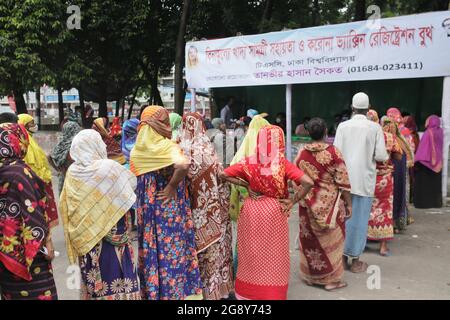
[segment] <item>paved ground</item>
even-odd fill
[[[368,274],[353,274],[346,271],[345,278],[349,285],[347,288],[331,293],[319,288],[307,286],[299,280],[299,253],[295,248],[295,240],[298,230],[298,216],[294,213],[290,219],[291,263],[291,278],[288,299],[295,299],[385,299],[389,300],[400,299],[412,300],[417,299],[450,299],[450,230],[450,206],[437,210],[411,210],[416,222],[412,225],[402,234],[398,235],[390,244],[392,256],[388,257],[382,257],[378,255],[376,243],[370,243],[362,258],[371,265],[379,266],[381,283],[380,289],[369,290],[367,286]],[[66,272],[68,265],[62,228],[61,224],[54,231],[53,239],[56,249],[62,254],[53,261],[54,273],[60,299],[78,299],[78,291],[68,289],[66,283],[69,276]],[[45,148],[50,148],[56,141],[54,135],[43,140]],[[55,179],[54,186],[58,185]]]

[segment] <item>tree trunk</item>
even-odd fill
[[[138,91],[140,87],[138,86],[135,90],[133,96],[129,109],[128,114],[128,120],[131,119],[132,112],[135,102]]]
[[[158,87],[159,66],[154,66],[154,71],[151,77],[151,103],[157,105],[164,107],[164,106]]]
[[[37,119],[38,129],[41,130],[41,108],[40,91],[40,87],[39,85],[36,89],[35,95],[36,99],[36,113]]]
[[[354,21],[358,21],[365,20],[366,18],[366,1],[364,0],[356,0],[355,5],[355,17]]]
[[[263,14],[260,25],[259,30],[261,34],[264,30],[264,24],[265,22],[270,20],[272,16],[273,6],[273,0],[266,0]]]
[[[87,123],[86,122],[86,115],[84,99],[84,93],[82,88],[80,87],[78,90],[79,95],[79,99],[80,107],[82,115],[82,127],[85,128],[86,128]]]
[[[108,117],[107,106],[107,100],[105,96],[103,96],[99,102],[99,109],[98,116],[101,117]]]
[[[313,4],[312,17],[312,24],[313,26],[317,26],[320,25],[320,11],[319,2],[318,0],[314,0]]]
[[[185,0],[183,3],[183,7],[178,34],[176,46],[175,69],[175,75],[174,73],[175,80],[174,107],[174,111],[183,116],[184,106],[184,97],[183,99],[184,92],[183,72],[185,49],[185,38],[187,23],[188,23],[191,0]]]
[[[101,92],[99,102],[99,109],[98,116],[101,117],[108,117],[107,102],[107,91],[105,86],[104,85],[101,89]]]
[[[13,92],[16,105],[17,114],[28,113],[23,95],[23,90],[18,89],[14,89]]]
[[[63,89],[59,87],[57,90],[58,94],[58,100],[59,122],[60,126],[63,121],[64,117],[64,111],[63,94]]]
[[[123,98],[118,99],[116,101],[115,116],[116,117],[118,117],[120,113],[120,108],[122,104]]]
[[[126,106],[125,98],[122,99],[121,110],[121,122],[123,123],[125,119],[125,104]]]

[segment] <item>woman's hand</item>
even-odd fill
[[[287,198],[289,199],[279,199],[279,201],[281,205],[283,213],[288,217],[289,217],[292,209],[295,203],[294,200]]]
[[[49,261],[52,261],[54,259],[55,255],[54,247],[51,239],[48,239],[46,242],[45,247],[47,250],[47,254],[45,255],[45,259]]]
[[[163,205],[165,205],[169,203],[170,201],[175,199],[176,201],[176,188],[175,188],[169,184],[168,184],[164,190],[157,193],[157,200],[159,201],[163,201]]]
[[[350,206],[346,206],[346,214],[344,218],[346,219],[344,220],[347,220],[351,218],[352,216],[352,207]]]
[[[254,200],[260,199],[258,198],[261,196],[258,192],[254,191],[249,187],[247,187],[248,192],[250,197]]]

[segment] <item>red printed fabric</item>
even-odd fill
[[[42,247],[49,233],[46,214],[45,186],[41,179],[24,163],[23,158],[26,153],[28,142],[28,137],[24,128],[16,124],[2,124],[0,128],[0,262],[13,274],[25,280],[32,280],[30,268],[35,258]]]
[[[325,143],[314,143],[306,145],[299,153],[295,162],[314,182],[314,186],[304,199],[300,201],[299,211],[300,231],[299,237],[300,243],[300,273],[303,279],[315,284],[324,285],[339,282],[342,278],[344,272],[342,259],[345,237],[345,225],[344,220],[346,211],[341,195],[342,191],[350,191],[350,185],[347,170],[342,155],[336,147]]]
[[[287,179],[292,180],[297,183],[300,183],[303,173],[300,169],[291,164],[285,157],[285,149],[284,134],[281,128],[271,125],[261,128],[258,134],[256,155],[245,158],[237,164],[225,169],[225,173],[229,176],[239,178],[249,182],[249,185],[252,190],[266,196],[276,198],[288,198],[288,188]]]
[[[391,160],[380,163],[377,163],[377,178],[373,203],[369,222],[368,235],[368,240],[376,240],[380,241],[393,239],[394,235],[393,204],[393,193],[394,189],[393,176],[393,172],[394,168]],[[398,153],[402,152],[401,147],[393,135],[387,132],[384,132],[386,148],[389,155],[394,152]]]

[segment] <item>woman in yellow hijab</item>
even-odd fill
[[[48,158],[46,154],[33,137],[33,134],[37,132],[38,128],[32,116],[27,114],[20,114],[18,117],[18,123],[24,126],[29,134],[29,146],[24,161],[38,176],[45,184],[45,190],[47,198],[47,209],[46,209],[50,227],[58,226],[58,216],[57,207],[54,195],[52,183],[52,174]]]
[[[185,178],[188,172],[190,162],[184,155],[177,143],[172,140],[172,132],[167,110],[159,106],[149,106],[142,112],[136,143],[130,155],[130,169],[137,177],[137,200],[136,207],[138,226],[139,264],[138,270],[141,286],[141,298],[148,300],[165,300],[202,299],[202,286],[196,249],[194,223]]]

